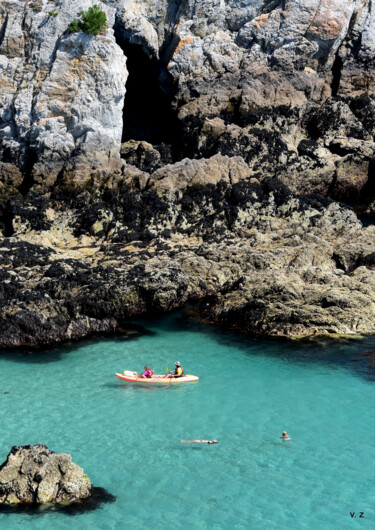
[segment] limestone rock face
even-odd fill
[[[32,446],[13,447],[0,469],[0,503],[7,504],[35,504],[58,503],[71,503],[86,499],[91,496],[91,484],[89,479],[78,465],[72,463],[71,456],[67,454],[57,454],[48,450],[45,445],[39,444]]]
[[[70,22],[79,19],[80,10],[85,10],[93,4],[87,0],[77,0],[53,3],[42,0],[34,2],[23,2],[16,0],[5,0],[0,7],[0,73],[2,81],[0,91],[0,141],[4,161],[15,163],[29,178],[28,189],[34,182],[45,188],[51,186],[72,156],[76,155],[76,164],[89,164],[110,165],[113,158],[118,160],[122,133],[122,111],[127,73],[124,55],[115,42],[113,30],[109,29],[105,35],[91,36],[85,33],[69,33],[67,29]],[[103,5],[111,28],[114,22],[115,9]]]

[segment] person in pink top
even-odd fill
[[[145,371],[138,377],[143,378],[151,378],[153,376],[154,370],[152,370],[147,366],[144,367]]]

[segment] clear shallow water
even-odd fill
[[[53,451],[71,453],[74,462],[82,466],[94,484],[105,488],[117,497],[116,501],[84,514],[71,516],[62,513],[26,514],[0,514],[0,528],[55,529],[75,528],[80,529],[214,529],[375,528],[375,383],[373,379],[375,338],[341,343],[289,344],[248,339],[209,327],[187,322],[175,315],[146,325],[153,333],[134,340],[107,339],[92,341],[37,354],[0,354],[0,462],[4,461],[12,445],[44,443]],[[200,382],[167,388],[135,387],[116,379],[113,373],[127,369],[141,370],[145,363],[162,373],[166,364],[171,370],[175,360],[180,360],[186,371],[200,376]],[[211,446],[181,444],[180,439],[217,438],[220,444]],[[293,439],[284,443],[279,437],[285,428]],[[350,512],[356,512],[357,518],[351,518]]]

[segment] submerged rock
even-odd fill
[[[81,467],[73,463],[70,455],[62,453],[58,454],[51,451],[43,444],[39,444],[32,446],[13,446],[6,460],[0,467],[0,504],[12,505],[23,504],[41,504],[52,503],[65,504],[76,503],[89,498],[92,492],[92,488],[90,480]]]

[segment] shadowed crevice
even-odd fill
[[[368,179],[366,184],[363,190],[362,194],[367,203],[371,203],[374,200],[375,196],[375,160],[371,160],[369,161],[368,172]]]
[[[0,29],[0,45],[1,47],[4,38],[8,22],[8,14],[7,14],[3,23],[3,24]]]
[[[341,58],[337,53],[332,67],[332,74],[331,91],[332,97],[337,97],[340,86],[342,71],[343,66],[343,62]]]
[[[2,230],[4,237],[12,237],[14,233],[13,222],[13,214],[11,206],[8,201],[5,205],[0,205],[0,227]]]
[[[22,182],[18,188],[18,190],[24,197],[32,187],[34,183],[34,179],[32,174],[33,168],[38,159],[38,156],[34,149],[29,148],[24,158],[23,168],[22,169],[24,177]]]

